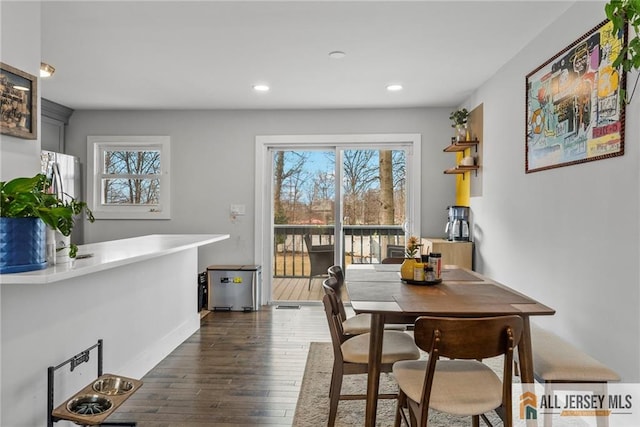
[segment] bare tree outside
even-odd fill
[[[379,177],[379,168],[376,157],[378,152],[375,150],[345,150],[343,158],[343,174],[344,204],[343,208],[344,216],[344,223],[349,225],[364,224],[365,206],[364,193],[378,183]]]
[[[160,161],[160,152],[156,150],[141,150],[137,151],[124,150],[120,151],[104,151],[105,173],[111,177],[106,179],[103,188],[103,203],[108,204],[153,205],[159,204],[161,166]]]
[[[400,226],[405,220],[406,180],[405,154],[404,150],[349,149],[342,151],[342,182],[336,182],[336,154],[335,150],[317,151],[279,151],[274,153],[273,163],[274,248],[274,275],[281,277],[298,277],[309,273],[310,261],[302,239],[303,235],[310,234],[314,245],[334,244],[335,238],[335,228],[340,222],[342,245],[346,262],[379,262],[386,252],[387,245],[401,243],[404,235]],[[335,213],[337,203],[342,203],[343,221],[336,221]],[[341,189],[342,200],[336,200],[337,184]]]
[[[302,186],[307,176],[304,166],[307,160],[307,154],[293,151],[276,151],[274,158],[274,223],[281,224],[294,223],[298,212],[297,208],[302,194]]]
[[[380,224],[394,224],[395,217],[394,208],[394,197],[393,174],[392,151],[390,150],[379,151],[380,191],[379,199],[380,211]]]

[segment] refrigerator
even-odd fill
[[[72,198],[83,200],[82,189],[82,181],[81,166],[79,158],[74,156],[43,150],[41,153],[41,172],[45,174],[51,180],[53,189],[63,201]],[[83,226],[83,222],[79,217],[75,222],[71,238],[71,242],[77,244],[82,244],[84,240]]]

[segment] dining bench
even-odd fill
[[[550,395],[561,387],[561,383],[583,384],[594,392],[607,395],[607,384],[611,381],[620,381],[620,376],[610,368],[566,341],[557,335],[541,327],[531,324],[530,328],[533,357],[534,374],[537,380],[545,385],[545,394]],[[608,416],[597,416],[596,420],[598,427],[608,426]],[[547,411],[544,416],[544,427],[551,427],[552,412]]]

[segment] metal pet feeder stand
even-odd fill
[[[137,422],[105,422],[104,420],[109,416],[142,385],[142,381],[110,374],[103,374],[103,340],[99,339],[97,343],[56,366],[48,367],[48,416],[47,427],[53,427],[53,423],[63,420],[70,421],[82,425],[121,426],[136,426]],[[71,373],[78,365],[89,361],[89,352],[97,347],[98,358],[97,365],[98,378],[54,409],[54,377],[55,371],[69,364]]]

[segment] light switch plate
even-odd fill
[[[246,213],[246,206],[242,204],[231,204],[230,209],[232,215],[245,215]]]

